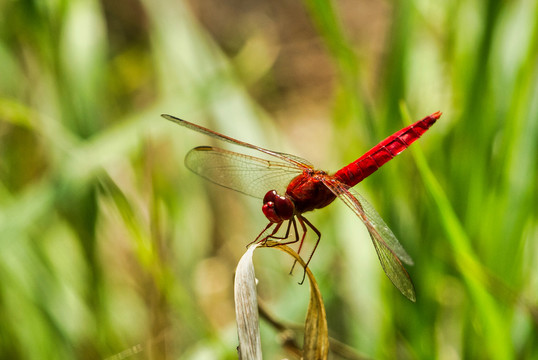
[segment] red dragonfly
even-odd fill
[[[338,197],[360,218],[368,230],[383,269],[388,277],[404,296],[412,301],[416,301],[415,290],[410,278],[402,263],[412,265],[413,261],[377,212],[353,187],[408,147],[432,126],[441,115],[441,112],[436,112],[386,138],[358,159],[331,175],[321,170],[317,170],[306,160],[294,155],[273,151],[235,139],[170,115],[161,115],[166,119],[190,129],[223,141],[255,150],[271,156],[272,161],[211,146],[201,146],[190,150],[185,159],[186,166],[195,173],[218,185],[249,195],[263,199],[262,211],[270,222],[256,239],[262,242],[270,239],[287,240],[292,226],[295,236],[294,240],[286,243],[298,242],[299,238],[296,219],[302,230],[302,234],[298,249],[300,253],[307,231],[307,226],[317,234],[317,240],[313,250],[306,264],[308,264],[321,238],[321,233],[304,217],[302,213],[325,207]],[[276,235],[282,224],[288,220],[286,234],[280,237]],[[262,234],[268,234],[259,240]]]

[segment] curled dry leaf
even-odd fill
[[[262,359],[259,326],[258,305],[256,291],[256,282],[252,258],[254,250],[260,245],[256,244],[250,247],[240,260],[236,270],[234,290],[235,298],[236,317],[238,326],[239,345],[239,353],[240,359]],[[328,358],[329,346],[329,340],[325,309],[320,291],[314,276],[308,267],[306,273],[310,283],[310,301],[306,317],[303,354],[302,359],[324,360]],[[280,245],[276,242],[268,241],[261,246],[278,249],[287,253],[296,259],[305,268],[305,262],[293,249],[285,245]]]
[[[292,249],[285,245],[273,245],[277,243],[268,242],[269,247],[277,248],[291,255],[304,267],[310,283],[310,300],[305,323],[305,333],[303,353],[303,359],[327,359],[329,350],[329,340],[328,329],[325,310],[320,290],[313,274],[308,267],[305,268],[305,261]]]
[[[234,287],[235,308],[236,312],[236,319],[238,327],[239,347],[239,359],[262,359],[261,342],[259,327],[258,305],[257,301],[256,282],[252,258],[254,250],[259,246],[256,244],[249,247],[238,263],[235,276]]]

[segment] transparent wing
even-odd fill
[[[288,184],[294,178],[303,172],[303,168],[290,163],[276,161],[272,161],[230,151],[215,147],[205,146],[200,146],[189,151],[185,158],[185,165],[192,171],[210,181],[227,188],[252,196],[262,199],[269,190],[277,190],[280,194],[284,194]]]
[[[173,116],[165,114],[160,115],[166,119],[179,125],[198,132],[223,141],[248,148],[253,149],[278,158],[286,162],[305,168],[313,168],[312,164],[303,158],[290,154],[273,151],[232,138],[201,126]]]
[[[382,267],[387,276],[400,291],[405,296],[412,301],[416,301],[415,290],[409,275],[403,266],[402,261],[408,264],[412,265],[413,261],[374,208],[358,193],[344,184],[334,180],[327,179],[323,179],[324,184],[354,212],[363,222],[368,230]]]
[[[387,247],[391,249],[400,260],[409,265],[414,265],[412,258],[408,254],[390,229],[383,220],[379,214],[374,208],[363,196],[352,188],[348,188],[347,190],[358,202],[361,205],[366,217],[380,235]]]

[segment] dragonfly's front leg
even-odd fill
[[[284,236],[276,236],[277,232],[279,231],[281,227],[284,222],[277,222],[279,223],[271,222],[269,223],[256,238],[256,239],[247,245],[247,247],[254,243],[264,243],[270,240],[275,240],[279,243],[274,245],[285,245],[297,242],[298,237],[298,233],[296,223],[294,217],[289,222]],[[289,238],[290,231],[293,224],[295,235],[295,240],[287,242],[278,242],[280,240],[284,240]],[[269,229],[274,225],[276,225],[269,235],[265,236],[260,239],[260,237],[266,233],[268,229]]]
[[[277,233],[280,228],[282,224],[282,222],[278,223],[270,222],[269,223],[256,238],[256,239],[248,244],[247,243],[247,248],[254,243],[258,243],[257,242],[261,243],[267,241],[267,239],[272,237]],[[276,224],[275,228],[272,230],[271,234],[265,237],[260,240],[258,240],[265,232],[275,224]]]
[[[269,247],[279,245],[287,245],[292,244],[298,241],[299,237],[296,223],[294,217],[288,221],[288,225],[284,236],[277,236],[275,235],[279,228],[283,222],[279,223],[272,233],[261,240],[259,242],[270,240],[275,240],[275,245],[269,245]],[[290,232],[292,225],[294,230],[294,236],[293,240],[287,241],[282,243],[281,240],[289,239],[290,235]]]

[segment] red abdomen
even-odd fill
[[[441,112],[436,112],[399,131],[388,137],[378,144],[357,160],[341,169],[334,175],[338,180],[352,187],[354,186],[370,175],[387,162],[407,148],[432,126],[441,115]]]

